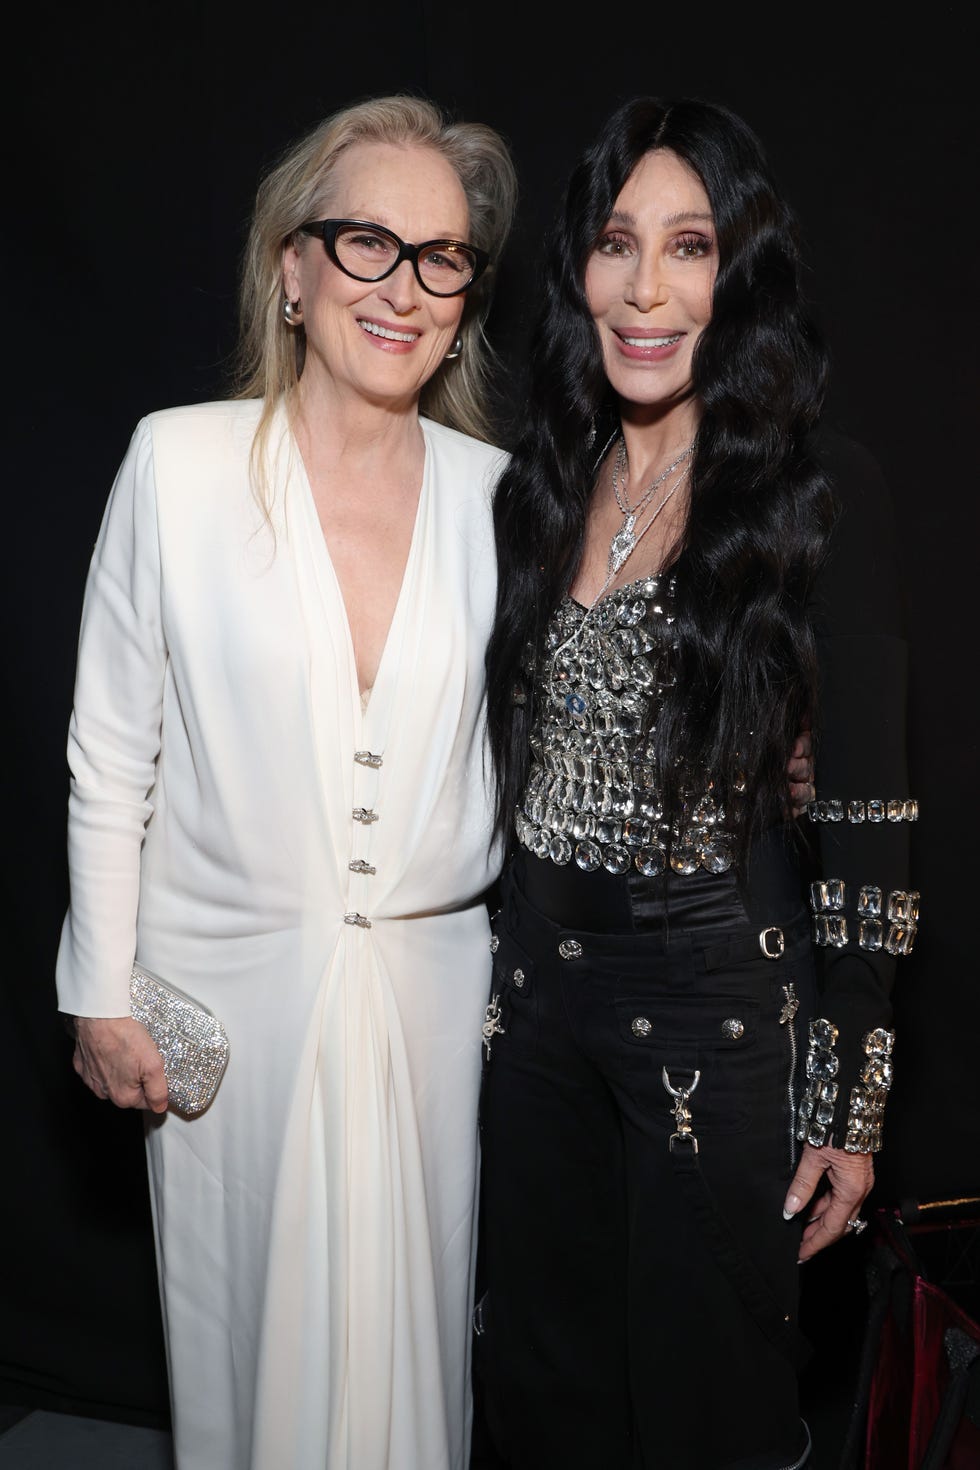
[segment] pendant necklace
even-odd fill
[[[638,518],[649,503],[654,493],[693,452],[693,443],[687,446],[667,468],[660,473],[642,493],[636,505],[630,506],[624,490],[620,490],[620,478],[627,465],[625,439],[621,436],[612,477],[612,488],[615,499],[624,521],[611,540],[608,561],[611,579],[619,571],[633,551],[639,539],[635,531]],[[666,502],[668,495],[654,514],[654,520]]]
[[[614,537],[610,545],[606,577],[597,594],[570,635],[555,649],[551,659],[551,681],[555,676],[555,665],[559,655],[572,644],[578,642],[592,614],[602,600],[614,579],[640,542],[656,521],[668,503],[681,487],[690,474],[690,464],[683,464],[693,449],[693,445],[688,447],[666,471],[644,493],[636,507],[626,511],[629,523],[629,536],[624,538],[626,523]],[[679,474],[638,534],[633,529],[637,512],[650,502],[651,492],[682,464]],[[622,510],[622,503],[617,492],[617,503]]]

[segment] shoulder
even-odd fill
[[[138,421],[116,480],[116,498],[120,498],[127,489],[136,502],[152,508],[160,523],[173,519],[182,524],[199,521],[209,505],[217,515],[232,507],[247,508],[251,451],[262,407],[260,400],[210,402],[172,407],[152,411]]]
[[[833,429],[822,430],[817,449],[818,458],[830,482],[836,503],[836,518],[819,582],[821,601],[847,614],[854,627],[898,626],[902,623],[901,560],[895,509],[888,484],[876,458],[866,446]]]
[[[198,453],[210,445],[216,452],[233,453],[248,452],[262,409],[260,399],[215,401],[171,407],[150,412],[137,428],[152,441],[154,451],[179,452],[184,449]]]
[[[262,408],[260,399],[209,402],[165,408],[148,413],[138,424],[131,441],[130,454],[137,462],[137,473],[151,477],[155,484],[157,496],[176,503],[185,501],[223,484],[238,486],[247,481],[250,455]]]
[[[815,443],[817,457],[830,482],[842,514],[862,515],[877,514],[891,515],[891,497],[880,464],[867,446],[832,427],[822,427]]]
[[[500,448],[426,418],[422,418],[420,422],[428,446],[436,461],[450,468],[457,468],[470,477],[476,475],[488,481],[496,481],[509,456]]]

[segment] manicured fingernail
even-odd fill
[[[783,1210],[783,1216],[786,1221],[790,1220],[797,1214],[803,1203],[801,1199],[794,1194],[790,1193],[785,1200]]]

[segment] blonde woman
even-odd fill
[[[59,1008],[77,1018],[75,1068],[95,1094],[147,1112],[147,1146],[179,1470],[464,1470],[470,1437],[469,1326],[474,1261],[479,1043],[490,970],[485,892],[496,871],[482,761],[485,644],[493,614],[495,572],[489,498],[503,458],[487,441],[487,289],[514,212],[515,176],[505,143],[488,127],[448,122],[428,101],[391,96],[336,113],[290,150],[259,188],[243,280],[242,382],[237,398],[152,413],[137,426],[110,495],[87,581],[69,745],[71,902],[58,959]],[[193,1118],[170,1109],[160,1053],[128,1010],[133,958],[213,1010],[229,1032],[230,1061],[212,1106]]]

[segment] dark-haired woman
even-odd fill
[[[798,1412],[797,1371],[808,1350],[797,1329],[797,1263],[862,1225],[891,1073],[890,985],[895,962],[914,939],[918,895],[910,892],[904,725],[905,660],[889,498],[867,453],[821,426],[827,355],[803,304],[795,223],[749,127],[725,108],[696,100],[634,100],[616,111],[572,175],[550,255],[546,302],[534,341],[526,427],[496,494],[499,603],[488,658],[490,738],[497,780],[497,825],[510,850],[493,940],[495,974],[486,1017],[482,1114],[487,1294],[479,1306],[489,1423],[512,1470],[775,1469],[806,1464],[811,1437]],[[807,723],[816,736],[817,795],[805,833],[787,814],[785,751]]]

